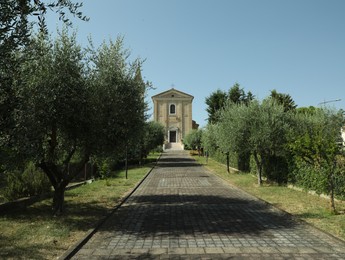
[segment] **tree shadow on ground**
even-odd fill
[[[41,254],[42,250],[42,249],[46,249],[49,250],[49,248],[44,248],[42,246],[29,244],[25,245],[20,245],[14,244],[17,242],[0,235],[1,246],[0,257],[2,259],[45,259],[45,256]]]
[[[273,229],[288,228],[295,226],[297,222],[292,219],[290,215],[274,209],[265,203],[255,200],[205,195],[152,195],[150,196],[144,196],[132,197],[131,203],[122,208],[108,221],[100,229],[104,231],[119,231],[126,234],[133,234],[139,236],[154,236],[161,234],[177,236],[182,236],[198,234],[207,234],[230,235],[239,234],[243,235],[263,234],[266,236],[272,236],[269,231]]]
[[[167,162],[171,163],[180,162],[194,162],[196,161],[192,158],[188,158],[172,157],[163,157],[159,159],[159,163],[162,162]]]
[[[47,259],[47,253],[57,253],[65,250],[70,245],[65,241],[71,235],[81,232],[87,232],[94,227],[111,212],[106,206],[100,206],[97,202],[85,203],[75,203],[72,201],[68,201],[63,215],[56,217],[53,216],[51,208],[51,199],[34,204],[29,207],[16,207],[0,214],[0,221],[1,225],[8,225],[8,227],[2,227],[0,234],[0,245],[1,249],[0,256],[1,259]],[[54,256],[49,255],[49,258]]]
[[[51,203],[51,198],[42,202],[33,205],[29,207],[18,207],[10,209],[5,212],[1,212],[0,218],[4,218],[8,220],[13,220],[19,222],[28,222],[37,220],[38,221],[53,221],[61,224],[68,227],[69,229],[76,230],[88,231],[90,227],[88,224],[98,222],[102,217],[107,215],[110,211],[110,209],[104,206],[100,206],[97,201],[84,203],[74,203],[73,201],[69,201],[65,203],[65,210],[63,214],[59,216],[54,216],[52,212]],[[116,203],[114,200],[114,206]]]
[[[200,167],[201,165],[191,158],[166,157],[160,159],[157,164],[157,167],[193,167],[195,166]]]

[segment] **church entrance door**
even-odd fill
[[[170,138],[169,142],[172,143],[176,143],[177,137],[176,139],[177,131],[170,131]]]

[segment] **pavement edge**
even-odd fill
[[[141,181],[113,208],[105,217],[98,222],[95,228],[89,230],[86,234],[86,236],[77,242],[75,244],[59,257],[57,259],[61,260],[70,259],[83,247],[100,228],[117,210],[119,208],[124,204],[127,200],[139,187],[146,179],[150,174],[157,164],[162,155],[162,152],[158,157],[153,167],[149,170]]]

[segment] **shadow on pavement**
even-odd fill
[[[188,167],[195,166],[200,167],[201,165],[191,158],[185,158],[171,157],[167,157],[165,158],[161,158],[158,162],[157,167]]]
[[[114,217],[100,229],[102,230],[113,231],[120,231],[125,234],[134,234],[140,236],[171,235],[178,236],[200,234],[225,234],[229,235],[238,234],[258,234],[272,236],[268,230],[273,229],[289,228],[297,224],[292,220],[290,216],[279,211],[272,210],[272,207],[260,201],[250,200],[245,200],[237,198],[227,198],[215,196],[171,195],[153,195],[151,196],[143,196],[133,197],[135,204],[130,204],[120,209]]]

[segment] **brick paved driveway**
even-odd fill
[[[307,225],[294,220],[288,215],[234,187],[229,185],[200,166],[183,151],[175,152],[164,153],[158,164],[145,181],[128,200],[100,229],[74,257],[76,259],[228,259],[233,258],[262,259],[345,259],[345,243]]]

